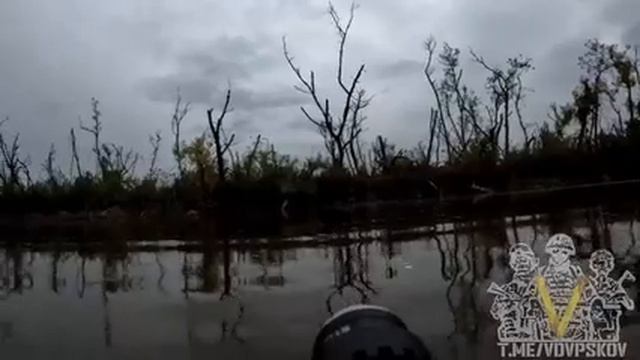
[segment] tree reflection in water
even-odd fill
[[[23,291],[33,289],[34,283],[31,268],[34,260],[34,256],[33,252],[26,252],[29,257],[26,267],[24,261],[25,255],[25,251],[19,247],[13,246],[8,248],[2,249],[0,256],[0,300],[6,299],[13,294],[22,294]]]
[[[394,278],[398,276],[398,271],[396,267],[393,262],[393,260],[399,252],[398,247],[397,249],[398,244],[393,241],[391,229],[385,227],[383,235],[380,240],[380,246],[382,255],[384,259],[385,267],[385,278],[389,280]]]
[[[573,212],[565,211],[527,216],[509,214],[506,218],[459,220],[444,224],[420,227],[419,233],[411,229],[387,227],[378,230],[345,232],[312,238],[307,242],[271,238],[267,241],[246,242],[223,239],[207,242],[180,243],[169,251],[162,245],[142,252],[133,243],[114,248],[106,245],[79,246],[74,252],[48,243],[29,248],[5,244],[0,250],[0,300],[7,300],[15,307],[21,295],[46,293],[57,296],[71,296],[101,305],[96,315],[105,347],[119,344],[113,323],[115,294],[145,290],[144,275],[156,297],[171,297],[173,291],[185,297],[180,307],[186,307],[187,316],[179,320],[190,346],[227,342],[243,344],[247,340],[244,326],[256,326],[254,321],[247,322],[244,286],[253,292],[278,290],[276,298],[296,302],[300,286],[315,285],[297,281],[287,283],[284,272],[299,255],[304,270],[316,266],[330,266],[332,278],[320,284],[326,292],[320,303],[330,315],[347,305],[374,302],[377,294],[388,286],[408,286],[400,291],[424,291],[399,278],[398,257],[405,241],[417,243],[426,235],[437,253],[415,255],[415,261],[425,261],[436,254],[440,257],[439,271],[445,285],[429,284],[429,291],[436,289],[452,315],[451,328],[446,327],[451,353],[460,358],[479,341],[493,323],[484,307],[492,299],[484,290],[489,281],[504,282],[509,276],[507,257],[509,245],[518,242],[527,242],[543,257],[544,240],[553,232],[566,232],[575,238],[582,261],[594,248],[612,246],[617,258],[617,269],[639,273],[640,250],[637,245],[639,227],[636,213],[630,218],[616,218],[605,208],[596,207]],[[16,318],[32,315],[7,312],[7,318],[0,318],[0,343],[20,340]],[[268,301],[255,306],[257,315],[265,307],[274,305]],[[626,321],[637,323],[640,317],[628,316]],[[325,259],[310,259],[325,252]],[[142,295],[139,301],[157,301],[146,298]],[[291,290],[279,291],[285,285]]]
[[[442,278],[447,284],[445,294],[449,310],[453,318],[453,328],[448,337],[451,353],[455,358],[459,358],[461,349],[471,349],[479,340],[479,334],[482,319],[480,307],[484,295],[481,290],[481,285],[490,275],[496,259],[490,255],[491,247],[507,245],[506,226],[506,221],[489,222],[475,221],[467,222],[454,222],[450,224],[446,228],[442,225],[434,227],[432,238],[440,256],[440,269]]]
[[[260,268],[262,273],[258,276],[250,280],[251,284],[262,286],[265,290],[269,290],[272,287],[283,287],[285,284],[285,278],[283,272],[283,267],[285,260],[285,252],[281,249],[273,249],[269,248],[250,250],[250,256],[251,262],[257,264]]]
[[[229,304],[234,314],[221,314],[222,318],[213,320],[220,321],[220,337],[218,341],[222,342],[231,339],[239,343],[244,343],[245,339],[240,336],[238,330],[245,315],[245,305],[234,287],[234,273],[233,267],[235,261],[232,257],[239,254],[232,251],[230,240],[226,238],[221,240],[220,245],[221,249],[207,245],[201,254],[199,263],[194,259],[196,254],[185,253],[183,257],[182,273],[183,277],[183,292],[186,300],[196,313],[207,313],[207,309],[202,309],[197,301],[189,299],[191,294],[214,294],[220,292],[217,301],[222,304]],[[200,339],[195,336],[196,320],[211,320],[206,318],[202,319],[199,315],[194,317],[189,314],[186,319],[188,343],[193,344]]]
[[[240,335],[239,337],[237,330],[244,316],[245,310],[245,306],[241,299],[238,295],[232,288],[231,259],[231,249],[228,238],[223,241],[223,279],[224,287],[220,297],[220,301],[235,301],[237,304],[237,314],[235,318],[231,323],[225,318],[221,323],[221,337],[220,341],[224,341],[228,335],[234,340],[243,344],[245,341]]]
[[[50,255],[51,259],[50,280],[51,285],[51,289],[54,293],[58,293],[60,288],[66,287],[66,279],[59,277],[59,269],[70,257],[70,253],[63,253],[57,248],[55,248]]]
[[[357,303],[365,304],[369,302],[370,295],[378,293],[373,287],[369,275],[369,244],[360,231],[354,233],[356,239],[350,239],[348,234],[342,234],[339,240],[344,244],[332,247],[333,257],[333,267],[334,281],[329,294],[326,300],[326,308],[329,314],[333,314],[339,309],[334,302],[338,297],[343,302],[343,306],[351,305],[354,301]],[[356,299],[349,299],[347,290],[351,290],[355,291]]]
[[[24,260],[25,256],[23,249],[16,247],[11,247],[0,250],[0,301],[6,300],[13,295],[20,295],[26,290],[31,290],[34,286],[34,282],[32,272],[32,266],[35,258],[33,252],[28,252],[29,261],[25,264]],[[13,337],[13,322],[0,319],[0,343],[4,343]]]

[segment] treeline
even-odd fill
[[[304,72],[295,62],[283,37],[283,55],[298,82],[296,89],[310,97],[312,107],[301,107],[302,113],[324,140],[325,151],[314,157],[302,159],[283,154],[259,134],[246,150],[237,149],[235,135],[226,128],[232,97],[232,88],[227,90],[222,110],[208,109],[202,118],[209,127],[201,135],[191,139],[182,139],[181,128],[191,108],[178,92],[171,122],[170,146],[158,132],[149,137],[148,169],[137,169],[140,155],[122,145],[103,141],[103,120],[98,100],[91,100],[91,122],[70,130],[71,170],[64,173],[56,162],[56,148],[52,146],[42,166],[45,176],[33,179],[33,165],[21,151],[19,134],[11,136],[0,127],[0,209],[5,212],[97,210],[115,206],[138,209],[153,207],[192,209],[219,205],[279,209],[285,199],[298,199],[300,204],[399,199],[431,198],[485,191],[636,178],[640,177],[637,160],[640,155],[640,72],[638,47],[604,43],[595,39],[586,41],[584,54],[577,59],[582,75],[567,104],[551,104],[548,119],[524,119],[522,108],[529,90],[524,82],[525,75],[533,70],[532,59],[518,56],[507,59],[504,64],[493,64],[471,50],[469,55],[475,64],[487,74],[485,87],[479,93],[465,84],[460,50],[445,43],[440,47],[432,37],[425,42],[425,85],[431,90],[434,105],[426,118],[424,129],[426,138],[412,149],[401,149],[380,134],[370,145],[363,138],[367,108],[372,99],[362,86],[365,64],[348,75],[344,65],[345,48],[354,17],[355,6],[344,22],[330,4],[329,13],[339,37],[336,78],[332,79],[343,99],[325,98],[319,92],[314,71]],[[82,164],[78,155],[77,137],[81,135],[91,137],[94,164]],[[157,167],[160,146],[171,147],[177,170],[169,173]]]

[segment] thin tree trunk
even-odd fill
[[[510,97],[508,93],[504,93],[504,102],[505,100],[504,107],[504,130],[505,128],[504,141],[505,141],[504,150],[505,158],[509,157],[510,146],[509,142],[510,138],[509,133],[510,133],[509,118],[509,99]]]

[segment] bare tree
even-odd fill
[[[16,134],[10,142],[6,140],[3,133],[0,130],[0,155],[2,158],[2,163],[0,163],[0,180],[2,183],[2,192],[20,190],[24,188],[23,183],[23,179],[27,180],[27,184],[31,184],[31,178],[28,166],[28,160],[22,159],[20,156],[19,134]],[[8,118],[0,122],[0,128],[8,119]]]
[[[640,101],[636,102],[634,97],[640,76],[638,53],[637,47],[631,52],[631,46],[620,47],[616,44],[607,44],[595,39],[589,39],[585,44],[586,52],[578,58],[578,63],[583,72],[579,85],[573,90],[573,101],[563,107],[563,112],[559,113],[552,107],[557,119],[561,119],[565,126],[575,120],[578,126],[578,131],[575,137],[577,148],[584,150],[588,149],[593,150],[597,149],[602,132],[609,125],[617,135],[622,136],[629,130],[631,125],[637,124],[637,115],[640,110]],[[613,115],[613,124],[607,123],[608,115]],[[613,114],[607,113],[609,109]]]
[[[373,156],[373,160],[375,165],[382,174],[387,174],[391,165],[392,159],[395,155],[395,146],[389,143],[388,139],[385,138],[380,135],[378,135],[372,147]]]
[[[426,165],[431,165],[432,155],[434,148],[434,140],[436,137],[436,132],[438,121],[439,112],[433,108],[431,108],[429,123],[429,135],[428,133],[429,138],[428,145],[425,156],[426,160]]]
[[[99,101],[95,98],[91,98],[92,116],[91,115],[92,123],[91,127],[85,126],[80,121],[80,129],[91,134],[92,134],[94,142],[93,151],[96,157],[96,175],[102,175],[103,170],[101,167],[101,146],[100,137],[102,129],[102,123],[100,119],[101,115],[102,115],[99,109]]]
[[[157,161],[160,144],[162,139],[160,131],[156,131],[154,135],[149,135],[148,141],[151,146],[151,158],[147,178],[152,179],[156,179],[158,175]]]
[[[575,109],[572,104],[558,105],[554,103],[551,105],[551,109],[552,113],[547,116],[551,119],[554,126],[553,132],[555,136],[562,139],[565,135],[564,132],[566,128],[571,122],[575,114]]]
[[[614,63],[619,60],[614,52],[617,48],[613,45],[607,45],[595,39],[590,39],[585,44],[586,50],[584,54],[578,58],[578,64],[585,73],[581,76],[579,86],[574,89],[573,93],[572,114],[579,126],[576,140],[578,149],[593,149],[597,146],[600,129],[602,127],[600,114],[603,106],[602,96],[608,98],[611,109],[616,113],[618,120],[618,131],[622,131],[622,114],[620,109],[617,105],[618,89],[615,84],[608,84],[607,80]]]
[[[445,142],[447,154],[449,159],[452,158],[452,153],[451,142],[448,130],[444,120],[444,108],[440,93],[439,88],[433,76],[434,73],[433,62],[437,47],[437,43],[433,37],[429,37],[425,42],[424,46],[426,51],[426,63],[424,69],[424,73],[434,96],[436,101],[437,111],[431,111],[432,116],[431,121],[433,122],[437,118],[437,125],[432,123],[433,130],[437,130],[438,135],[437,140],[436,162],[439,162],[440,140],[441,139]]]
[[[611,82],[606,87],[606,94],[609,99],[610,106],[617,116],[617,121],[616,130],[621,136],[626,129],[622,107],[626,112],[628,117],[626,123],[631,124],[637,121],[636,103],[634,97],[634,90],[637,85],[640,78],[640,70],[638,52],[638,46],[633,47],[633,53],[631,46],[627,46],[620,50],[616,44],[607,46],[609,60],[614,71]],[[616,104],[621,97],[623,100],[623,105],[619,106]],[[625,93],[620,95],[623,91]]]
[[[103,180],[113,179],[114,181],[122,183],[132,176],[135,171],[135,168],[139,159],[139,154],[130,149],[126,150],[123,146],[119,146],[110,142],[109,144],[102,144],[100,163],[100,167],[102,171]]]
[[[231,89],[230,86],[227,90],[224,103],[223,108],[219,116],[214,121],[213,114],[214,108],[207,109],[207,114],[208,122],[213,138],[215,147],[216,155],[217,172],[220,181],[224,183],[226,175],[227,169],[224,158],[235,138],[235,134],[231,134],[231,136],[227,138],[223,126],[223,121],[225,117],[230,110],[229,106],[231,98]]]
[[[512,105],[516,110],[521,126],[525,134],[525,143],[529,143],[528,134],[526,131],[526,127],[522,120],[520,111],[521,101],[523,97],[521,76],[533,68],[531,59],[520,56],[507,59],[507,70],[488,64],[485,59],[471,50],[471,54],[475,62],[479,64],[491,74],[487,79],[487,86],[491,99],[494,100],[494,116],[499,116],[504,132],[504,143],[503,148],[505,157],[509,156],[510,146],[510,117],[512,113]]]
[[[75,163],[75,165],[77,173],[77,176],[80,177],[84,174],[82,174],[81,166],[78,154],[77,145],[77,141],[74,129],[72,127],[70,130],[70,140],[71,144],[72,156],[70,167],[71,167],[69,176],[72,177],[73,167]]]
[[[252,146],[250,151],[246,157],[246,162],[243,167],[245,167],[244,172],[247,177],[251,178],[253,174],[253,169],[257,154],[260,148],[262,141],[262,137],[259,133]]]
[[[471,146],[481,140],[490,138],[491,126],[486,130],[478,111],[480,101],[476,94],[462,82],[463,70],[460,66],[460,50],[444,43],[441,51],[437,56],[437,63],[442,69],[442,77],[439,81],[435,76],[437,43],[434,38],[430,36],[425,42],[426,59],[424,70],[425,76],[436,101],[436,109],[431,109],[429,128],[430,136],[427,160],[431,160],[431,155],[435,145],[437,163],[439,159],[440,145],[444,143],[448,162],[456,162],[469,152]]]
[[[600,112],[602,104],[600,97],[608,92],[605,78],[607,71],[611,69],[613,65],[609,60],[609,46],[595,39],[590,39],[585,44],[587,51],[577,59],[580,67],[585,73],[581,80],[583,86],[583,90],[581,99],[589,109],[590,119],[589,129],[587,130],[590,140],[590,146],[597,146],[598,136],[601,126]]]
[[[313,115],[303,106],[301,110],[305,116],[317,129],[324,139],[325,147],[331,158],[333,167],[344,168],[345,160],[349,161],[351,167],[354,172],[358,171],[362,162],[357,149],[359,145],[359,138],[363,130],[363,124],[367,118],[361,113],[370,104],[371,98],[366,95],[366,91],[359,86],[366,66],[362,63],[350,81],[345,81],[344,70],[344,57],[345,45],[353,22],[356,6],[353,2],[351,6],[349,18],[344,25],[333,4],[329,3],[329,14],[338,34],[339,39],[337,81],[339,88],[345,97],[343,105],[334,113],[331,108],[329,99],[321,97],[318,93],[316,85],[315,72],[310,70],[309,76],[305,77],[294,62],[294,58],[289,52],[287,47],[286,38],[282,39],[284,56],[289,66],[296,76],[301,85],[294,87],[299,91],[311,97],[319,115]]]
[[[185,174],[184,161],[184,155],[181,148],[181,125],[183,121],[188,113],[190,109],[190,103],[183,104],[181,95],[179,89],[177,91],[176,101],[173,114],[172,116],[171,125],[172,132],[174,136],[173,154],[178,166],[178,169],[180,178],[183,178]]]
[[[461,83],[463,72],[459,67],[459,49],[453,48],[446,43],[444,43],[442,52],[439,56],[439,60],[443,68],[443,78],[440,85],[439,90],[441,94],[444,115],[449,119],[447,123],[452,131],[456,144],[456,152],[461,153],[465,152],[468,145],[468,122],[465,114],[460,108],[459,115],[455,113],[454,105],[460,105],[460,100],[457,96]]]
[[[524,148],[525,152],[528,152],[530,147],[534,140],[534,138],[529,134],[528,125],[524,121],[522,114],[522,102],[525,96],[524,93],[525,88],[524,87],[521,78],[517,78],[517,86],[515,92],[515,100],[514,104],[516,112],[517,119],[523,134],[524,140]]]
[[[55,164],[56,152],[55,145],[52,143],[50,146],[46,159],[42,166],[47,176],[47,182],[51,188],[57,188],[62,180],[63,175],[59,168]]]

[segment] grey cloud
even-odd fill
[[[422,71],[424,66],[423,62],[412,59],[403,59],[395,61],[385,64],[383,64],[373,68],[373,76],[382,79],[397,77],[410,76],[421,76]]]
[[[584,39],[580,38],[567,41],[558,44],[553,47],[537,61],[536,67],[535,71],[531,73],[531,85],[536,91],[538,95],[550,100],[569,95],[571,90],[578,82],[580,74],[580,70],[578,66],[578,57],[584,53]]]
[[[601,13],[602,15],[602,19],[609,23],[619,25],[632,23],[638,20],[638,13],[640,13],[640,3],[636,0],[618,0],[614,1],[602,2],[604,7]]]
[[[317,131],[315,125],[308,121],[307,119],[303,118],[303,114],[300,114],[300,118],[298,118],[291,120],[286,123],[287,124],[287,128],[295,131],[306,132],[313,132]]]
[[[241,60],[247,57],[252,57],[257,54],[256,48],[259,43],[251,41],[244,37],[240,36],[231,37],[227,36],[222,36],[212,42],[211,50],[221,54]]]
[[[247,66],[240,63],[238,61],[215,58],[212,54],[197,52],[195,53],[186,54],[180,57],[180,65],[183,71],[200,75],[207,78],[226,77],[236,79],[242,79],[250,76]]]
[[[193,103],[206,104],[211,102],[214,94],[218,89],[209,81],[201,79],[186,79],[178,75],[173,75],[169,76],[142,80],[139,85],[149,100],[157,102],[174,103],[179,89],[182,98],[189,102]]]
[[[636,45],[640,46],[640,22],[637,22],[637,23],[628,29],[626,31],[623,35],[622,41],[626,44],[632,45]]]
[[[582,8],[579,1],[516,1],[502,0],[494,1],[489,5],[485,2],[466,0],[461,6],[452,8],[451,16],[458,18],[460,25],[452,28],[453,37],[452,44],[465,50],[469,47],[473,48],[486,57],[489,61],[502,61],[508,57],[521,54],[535,58],[545,52],[551,47],[558,43],[566,40],[574,32],[574,28],[587,27],[598,27],[598,23],[591,23],[594,19],[594,15],[581,8],[591,9],[595,7],[594,2],[583,2]],[[456,44],[455,39],[460,39]]]
[[[186,79],[176,75],[150,79],[143,81],[140,85],[149,100],[157,102],[171,103],[175,102],[178,88],[183,99],[193,104],[201,104],[207,106],[218,103],[224,99],[227,85],[201,79]],[[231,105],[234,109],[251,111],[255,110],[300,105],[306,103],[308,99],[287,86],[269,90],[255,90],[242,86],[231,86]]]
[[[280,54],[273,50],[264,50],[262,44],[242,37],[231,37],[223,36],[176,56],[176,69],[168,75],[145,79],[140,82],[139,86],[149,100],[161,102],[175,102],[176,91],[179,87],[182,97],[190,102],[209,105],[222,99],[228,82],[232,84],[232,105],[234,109],[251,111],[267,108],[292,106],[304,103],[308,100],[290,88],[283,85],[265,89],[259,80],[261,74],[273,67],[277,56],[280,61]]]
[[[234,116],[233,120],[229,122],[230,130],[234,131],[246,133],[254,133],[258,131],[252,118],[239,116]]]
[[[281,60],[280,54],[272,48],[266,48],[264,43],[239,36],[234,37],[222,36],[212,41],[202,43],[198,46],[185,51],[177,57],[177,73],[185,73],[217,79],[246,79],[251,78],[258,73],[273,66],[275,62]]]
[[[326,13],[326,0],[271,0],[170,2],[114,0],[100,3],[75,0],[48,2],[1,0],[0,5],[0,101],[0,115],[12,116],[12,130],[21,132],[25,151],[31,153],[37,164],[52,140],[67,149],[68,128],[77,125],[78,114],[87,117],[91,95],[100,98],[105,116],[105,136],[135,146],[137,140],[158,129],[170,134],[168,119],[178,86],[184,98],[194,102],[194,112],[202,116],[204,106],[219,106],[228,80],[232,85],[234,110],[230,123],[243,139],[260,132],[288,151],[308,153],[308,140],[321,147],[321,140],[297,107],[309,100],[290,87],[296,83],[281,54],[280,36],[290,36],[291,49],[303,70],[317,69],[322,93],[333,99],[337,95],[324,86],[335,85],[336,37]],[[598,1],[582,0],[409,1],[361,0],[347,48],[347,64],[350,71],[364,61],[369,69],[363,80],[368,91],[377,95],[368,111],[367,136],[383,133],[399,144],[408,145],[427,130],[423,125],[432,98],[422,76],[422,41],[429,33],[462,49],[466,82],[480,93],[486,76],[482,69],[468,62],[468,47],[472,47],[494,64],[503,64],[506,57],[521,54],[533,57],[536,68],[528,77],[528,82],[536,91],[527,98],[527,112],[536,120],[548,110],[548,104],[568,96],[577,79],[576,58],[586,37],[599,36],[638,43],[640,30],[637,15],[640,5],[637,0]],[[349,1],[335,3],[344,14]],[[193,123],[205,128],[201,118]]]
[[[288,88],[284,89],[276,89],[266,92],[258,92],[243,88],[233,90],[232,99],[233,97],[234,108],[249,110],[256,110],[264,108],[273,108],[300,105],[309,102],[307,98],[295,93],[295,92]]]

